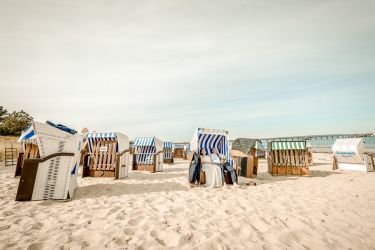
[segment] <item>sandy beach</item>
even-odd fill
[[[234,187],[214,189],[199,187],[188,189],[186,180],[188,161],[177,160],[175,164],[165,165],[164,172],[154,174],[137,172],[132,172],[126,180],[115,180],[111,178],[79,178],[79,185],[72,200],[67,202],[59,201],[19,202],[14,201],[19,179],[13,177],[15,167],[0,166],[0,249],[7,249],[152,249],[321,249],[375,249],[375,173],[362,173],[331,171],[330,155],[322,154],[315,154],[311,177],[273,177],[268,174],[265,160],[260,161],[260,172],[255,181],[258,185],[235,189]],[[240,178],[240,182],[245,183],[251,179]]]

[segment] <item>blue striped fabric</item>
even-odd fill
[[[117,139],[117,135],[115,132],[111,132],[109,133],[87,133],[86,136],[85,136],[88,142],[89,149],[90,153],[92,153],[93,145],[94,142],[97,141],[116,141]],[[116,145],[116,154],[118,151],[118,142]]]
[[[155,146],[155,142],[154,137],[137,137],[134,141],[134,146]]]
[[[229,152],[229,144],[227,136],[222,134],[211,134],[204,131],[204,129],[198,129],[198,154],[200,154],[200,150],[204,148],[207,154],[212,154],[212,149],[216,147],[219,153],[225,155],[229,162],[232,167],[233,165],[233,159],[230,157]]]
[[[172,159],[172,149],[170,148],[165,148],[163,153],[163,157],[166,159]]]
[[[134,146],[136,150],[135,160],[137,164],[153,164],[153,156],[156,152],[155,144],[155,140],[154,137],[137,137],[134,141]]]
[[[211,154],[213,148],[217,148],[217,149],[219,153],[225,155],[228,159],[229,155],[229,147],[228,142],[225,136],[223,135],[203,134],[199,134],[198,137],[199,152],[197,153],[201,153],[200,152],[203,147],[205,149],[207,154]]]
[[[164,148],[172,148],[173,147],[173,143],[171,142],[164,142],[163,145],[164,143]]]
[[[35,133],[34,128],[31,123],[29,126],[29,127],[24,130],[18,140],[18,142],[25,141],[26,141],[35,137]]]

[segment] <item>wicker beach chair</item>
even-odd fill
[[[31,126],[22,134],[19,141],[25,141],[31,138],[36,141],[39,155],[35,158],[23,159],[21,175],[16,197],[16,201],[38,200],[59,199],[63,200],[72,198],[74,191],[77,186],[77,177],[80,154],[80,148],[82,141],[82,137],[73,130],[61,125],[56,125],[49,122],[46,124],[38,122],[32,122]]]

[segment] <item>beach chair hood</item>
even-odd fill
[[[333,145],[332,150],[335,156],[339,162],[352,163],[362,163],[363,161],[363,155],[366,149],[365,150],[365,145],[362,138],[347,138],[343,139],[337,139]]]
[[[92,153],[93,147],[93,143],[96,141],[117,141],[116,152],[116,153],[120,153],[126,150],[129,150],[129,141],[128,137],[124,134],[117,132],[101,133],[93,132],[91,133],[86,133],[86,138],[88,142],[89,150],[90,153]]]
[[[198,128],[194,134],[191,141],[190,146],[190,150],[198,153],[199,154],[201,149],[203,148],[206,150],[207,154],[211,154],[213,148],[217,148],[219,152],[224,155],[229,159],[229,146],[228,131],[220,129]]]
[[[155,137],[137,137],[134,141],[134,147],[155,147],[157,153],[158,152],[163,151],[164,147],[164,143],[159,139]]]

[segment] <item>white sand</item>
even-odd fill
[[[229,248],[276,249],[375,249],[375,173],[354,173],[335,171],[329,171],[329,157],[321,154],[314,156],[313,177],[271,177],[266,171],[265,161],[261,161],[261,173],[256,180],[258,186],[241,189],[230,189],[186,188],[187,163],[181,161],[173,165],[167,165],[164,172],[155,174],[143,173],[131,173],[129,179],[118,181],[108,178],[79,178],[79,186],[72,201],[14,202],[19,178],[13,178],[14,167],[0,166],[0,248],[5,249],[27,248],[32,249],[80,249],[85,248],[144,249],[149,248],[166,249],[170,248],[223,249]],[[250,180],[241,177],[242,182]]]

